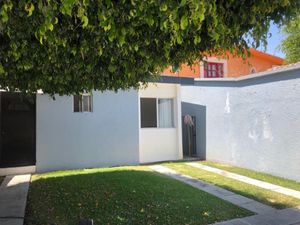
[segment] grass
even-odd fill
[[[201,164],[217,168],[230,172],[246,176],[255,179],[267,182],[278,185],[295,190],[300,191],[300,183],[295,181],[275,176],[273,176],[269,174],[258,172],[243,168],[213,162],[207,161],[200,161]]]
[[[95,225],[110,224],[173,224],[209,224],[219,221],[240,217],[252,215],[252,213],[199,190],[183,183],[151,171],[146,167],[115,167],[117,168],[96,169],[69,171],[64,171],[42,174],[33,176],[29,191],[25,220],[25,225],[56,224],[71,225],[78,224],[80,218],[89,218],[93,219]]]
[[[250,198],[279,209],[291,207],[298,206],[300,205],[300,200],[295,198],[264,189],[253,185],[248,184],[210,172],[189,166],[183,163],[168,163],[164,165],[175,170],[179,172],[199,179],[218,186],[244,196]]]

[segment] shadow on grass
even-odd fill
[[[89,218],[94,220],[95,225],[107,224],[208,224],[219,221],[251,215],[250,212],[239,208],[224,201],[180,182],[151,171],[109,169],[104,171],[80,171],[76,175],[76,171],[45,174],[40,176],[31,183],[29,191],[25,222],[26,225],[54,224],[61,225],[76,225],[83,218]]]

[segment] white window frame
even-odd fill
[[[216,57],[205,57],[202,62],[201,60],[199,64],[200,68],[200,76],[198,77],[208,79],[210,78],[205,78],[204,75],[204,64],[205,62],[218,63],[223,63],[223,78],[228,76],[228,64],[226,59],[224,59]]]
[[[142,127],[141,124],[141,115],[140,117],[140,128],[143,129],[169,129],[176,128],[175,123],[175,98],[170,97],[170,98],[151,97],[140,97],[140,99],[145,98],[149,98],[156,99],[156,126],[154,127]],[[172,108],[172,120],[173,118],[172,124],[174,124],[170,127],[160,127],[159,124],[159,112],[158,101],[162,99],[172,100],[173,101]],[[141,111],[141,107],[140,110]],[[141,114],[141,112],[139,113]]]
[[[78,95],[80,97],[79,104],[80,104],[79,111],[74,111],[74,103],[75,105],[74,99],[74,95],[73,98],[73,112],[76,113],[89,113],[93,112],[93,97],[91,93],[83,93]],[[85,96],[86,96],[90,97],[88,102],[88,108],[86,111],[84,107],[84,102],[83,100]]]

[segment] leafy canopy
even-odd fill
[[[285,53],[286,57],[285,63],[291,63],[300,62],[300,14],[294,18],[284,25],[282,29],[286,36],[285,41],[284,39],[281,45],[281,50]]]
[[[147,82],[169,65],[179,65],[186,62],[190,63],[202,57],[201,52],[211,53],[229,50],[233,52],[242,52],[247,46],[248,38],[254,41],[252,46],[256,47],[265,42],[270,20],[280,23],[284,17],[292,16],[294,10],[299,8],[299,1],[289,0],[155,0],[1,0],[0,5],[0,84],[2,88],[32,92],[41,89],[46,93],[73,94],[88,90],[114,90],[140,87],[138,84]]]

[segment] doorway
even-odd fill
[[[35,165],[36,159],[36,96],[34,95],[29,96],[21,93],[13,92],[0,92],[0,97],[1,105],[0,112],[0,128],[1,132],[0,141],[0,168],[11,167],[26,166]]]
[[[186,157],[197,157],[196,135],[196,118],[195,116],[191,116],[187,115],[182,117],[182,128],[183,148],[183,156]]]

